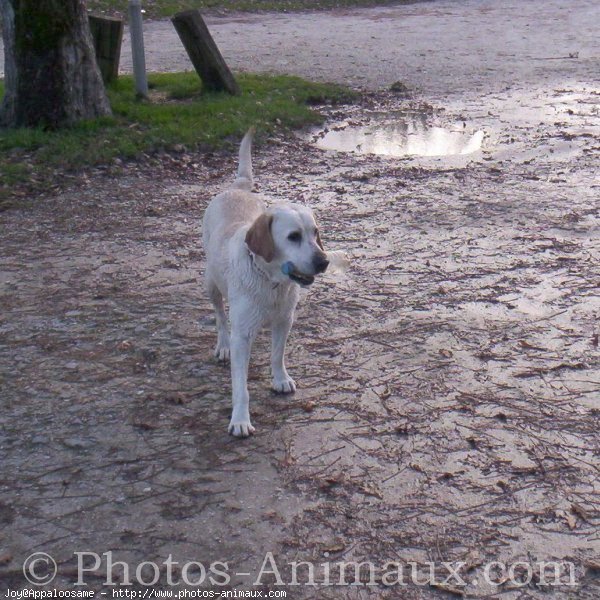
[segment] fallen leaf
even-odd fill
[[[588,511],[581,506],[581,505],[574,503],[571,506],[571,510],[574,514],[582,519],[587,522],[589,522],[589,515]]]
[[[178,405],[182,405],[186,404],[190,402],[190,400],[185,394],[181,393],[174,393],[176,394],[166,396],[165,400],[170,403]]]
[[[132,348],[132,343],[128,340],[124,340],[118,345],[118,349],[121,351],[126,351]]]
[[[519,343],[521,347],[529,349],[539,350],[543,351],[546,349],[541,347],[533,345],[525,340],[521,340]]]
[[[473,549],[468,552],[468,554],[462,559],[465,564],[465,569],[467,572],[472,570],[477,567],[483,564],[483,560],[480,553],[477,549]]]
[[[301,405],[302,410],[305,412],[309,413],[313,411],[315,407],[315,402],[309,400],[304,402]]]
[[[383,391],[380,395],[380,399],[384,400],[390,397],[392,392],[391,391],[389,387],[389,386],[386,385],[385,389]]]
[[[575,529],[577,524],[577,520],[574,515],[563,510],[558,510],[554,512],[556,516],[565,520],[568,526],[571,530]]]
[[[379,499],[383,499],[382,493],[372,484],[366,483],[368,484],[362,484],[358,486],[358,489],[366,495],[375,497]]]
[[[462,597],[465,597],[466,592],[462,589],[443,582],[430,581],[430,585],[435,588],[439,589],[451,594]]]

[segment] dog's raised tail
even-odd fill
[[[251,152],[252,142],[255,130],[252,126],[247,132],[242,140],[239,151],[239,161],[237,175],[236,179],[234,183],[234,187],[241,189],[251,190],[253,185],[253,177]]]

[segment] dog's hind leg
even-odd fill
[[[208,280],[206,286],[208,295],[214,307],[216,316],[217,336],[217,343],[214,354],[217,359],[224,362],[230,360],[230,337],[228,328],[227,317],[224,305],[223,296],[221,292],[213,281]]]

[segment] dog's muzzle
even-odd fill
[[[298,270],[292,261],[288,261],[281,266],[281,271],[292,280],[302,286],[307,287],[313,283],[315,279],[315,275],[325,272],[329,264],[325,254],[319,254],[314,256],[312,263],[312,266],[314,271],[314,275],[305,273]]]
[[[316,255],[313,259],[313,267],[316,274],[324,273],[329,265],[329,261],[324,254],[322,255]]]

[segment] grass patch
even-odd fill
[[[239,75],[238,80],[243,92],[238,98],[219,93],[203,93],[200,81],[195,73],[150,74],[150,101],[135,100],[133,77],[124,76],[108,89],[113,117],[84,122],[72,128],[53,132],[27,129],[0,130],[0,177],[8,186],[34,178],[47,179],[49,173],[58,170],[76,170],[89,166],[107,163],[116,158],[132,159],[143,153],[166,151],[182,146],[189,150],[208,147],[217,148],[233,139],[237,139],[251,126],[255,126],[259,134],[283,128],[290,129],[322,121],[322,116],[309,106],[314,103],[350,101],[354,94],[341,86],[313,83],[292,76]],[[0,82],[0,97],[4,91]]]
[[[412,3],[418,0],[262,0],[143,0],[143,6],[146,18],[164,18],[171,17],[178,12],[189,9],[199,9],[205,11],[216,11],[221,12],[238,11],[253,12],[268,11],[285,12],[315,10],[322,10],[345,7],[382,5],[404,3]],[[127,13],[127,0],[88,0],[87,5],[90,10],[94,12],[125,17]]]

